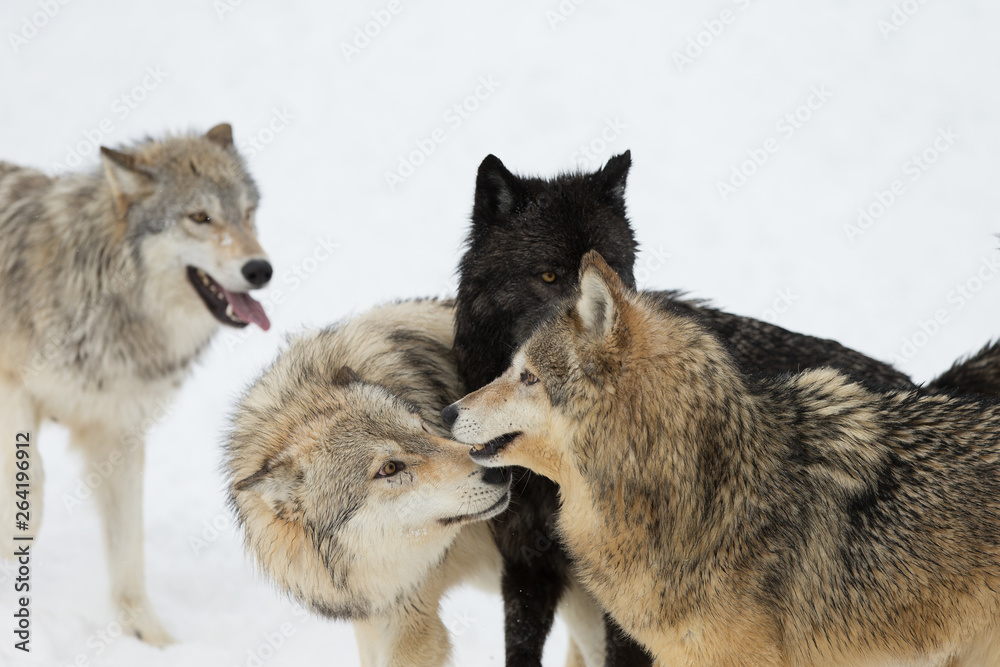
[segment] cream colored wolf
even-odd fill
[[[103,522],[113,598],[132,620],[130,630],[149,643],[164,644],[171,640],[147,600],[144,578],[142,514],[143,440],[150,419],[169,401],[221,323],[233,326],[270,326],[262,307],[246,293],[269,282],[272,270],[256,238],[254,216],[259,193],[233,145],[230,125],[222,124],[205,134],[144,141],[120,150],[103,149],[101,171],[52,177],[31,169],[0,162],[0,384],[0,437],[2,441],[0,527],[6,543],[14,532],[23,537],[36,535],[42,518],[44,473],[37,444],[39,422],[50,418],[67,426],[88,467],[110,471],[94,492]],[[33,443],[26,473],[30,484],[26,531],[14,531],[15,434],[30,433]],[[47,544],[42,540],[37,548],[68,550],[72,545]]]
[[[441,667],[449,662],[451,642],[438,608],[444,592],[464,582],[498,592],[502,564],[487,521],[507,507],[510,481],[505,472],[489,471],[472,463],[467,447],[446,439],[439,409],[462,395],[452,348],[454,304],[424,299],[379,307],[342,325],[297,337],[243,397],[235,412],[228,444],[226,468],[232,503],[245,534],[247,549],[270,579],[316,613],[354,622],[364,667]],[[588,596],[572,586],[561,609],[574,639],[570,665],[583,665],[580,654],[604,651],[603,618]],[[589,667],[603,667],[596,657]]]
[[[473,458],[487,466],[522,465],[557,482],[562,500],[558,527],[587,587],[625,630],[650,651],[659,665],[805,667],[998,667],[1000,654],[1000,404],[993,400],[925,394],[915,390],[874,391],[829,368],[757,380],[742,374],[728,349],[695,318],[661,309],[653,300],[629,290],[596,252],[584,256],[576,296],[521,347],[503,376],[443,411],[458,440],[473,444]]]

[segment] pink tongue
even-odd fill
[[[270,322],[261,304],[255,300],[247,293],[231,292],[222,287],[222,289],[227,299],[232,306],[234,314],[238,318],[244,322],[257,324],[262,330],[267,331],[270,327]]]

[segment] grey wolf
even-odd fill
[[[630,290],[595,251],[583,257],[577,296],[529,338],[502,377],[443,411],[458,440],[473,444],[472,458],[487,466],[522,465],[557,482],[562,503],[557,526],[584,582],[618,623],[663,665],[772,666],[920,665],[986,667],[1000,663],[1000,404],[993,400],[925,394],[912,389],[875,391],[832,368],[755,379],[744,372],[719,337],[690,316],[667,312],[653,299]]]
[[[259,191],[233,146],[231,126],[223,123],[204,134],[146,140],[118,150],[103,148],[100,170],[53,177],[32,169],[0,162],[0,353],[0,436],[4,443],[0,471],[6,489],[14,488],[14,434],[36,431],[42,420],[55,420],[70,428],[72,444],[83,453],[88,466],[111,467],[108,478],[94,491],[103,524],[113,600],[132,618],[128,630],[157,646],[172,641],[148,601],[145,586],[141,511],[145,425],[169,401],[220,325],[269,327],[263,308],[246,292],[267,285],[272,269],[256,237],[254,216]],[[42,518],[44,472],[36,451],[31,462],[29,536],[36,535]],[[0,524],[14,526],[14,506],[7,497],[0,504]]]
[[[456,353],[462,378],[470,392],[488,384],[508,367],[514,350],[575,291],[581,258],[590,250],[597,250],[628,287],[635,288],[633,269],[637,245],[627,216],[624,192],[632,158],[629,152],[613,157],[597,172],[564,174],[550,179],[514,175],[492,154],[483,160],[477,176],[471,226],[461,264],[456,315]],[[505,601],[507,664],[511,667],[540,666],[543,644],[571,568],[551,529],[559,498],[551,481],[514,469],[513,500],[508,511],[494,519],[494,529],[503,561],[502,593]],[[871,387],[914,388],[911,379],[896,369],[833,341],[795,333],[763,321],[723,312],[675,291],[647,293],[663,310],[694,317],[721,337],[741,367],[751,372],[780,373],[827,366],[840,370]],[[1000,345],[992,344],[929,384],[926,391],[997,394],[1000,390]],[[648,665],[640,652],[611,625],[607,649],[609,665]],[[541,538],[555,545],[543,552],[531,547]]]
[[[486,520],[504,510],[509,500],[509,475],[481,468],[469,459],[466,448],[448,439],[439,409],[463,395],[453,352],[454,303],[423,300],[381,306],[339,325],[296,337],[237,403],[227,441],[225,471],[232,504],[244,533],[247,550],[275,583],[317,614],[353,622],[365,667],[437,667],[447,664],[452,645],[437,608],[446,589],[467,581],[494,591],[499,585],[500,559]],[[579,628],[578,637],[602,628],[601,615],[593,615],[594,602],[577,590],[579,614],[567,608],[568,620]]]

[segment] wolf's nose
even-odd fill
[[[272,267],[268,261],[264,260],[252,260],[244,264],[241,270],[246,280],[256,287],[261,287],[267,284],[271,278],[273,273]]]
[[[483,481],[488,484],[495,485],[500,485],[508,483],[510,479],[510,468],[485,468],[482,477]]]
[[[458,417],[459,411],[455,404],[451,404],[443,409],[441,413],[442,418],[447,426],[450,427],[454,424]]]

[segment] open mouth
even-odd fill
[[[461,522],[468,522],[486,520],[495,516],[506,509],[510,500],[510,491],[509,487],[500,498],[492,505],[486,509],[476,513],[441,519],[440,523],[445,526]]]
[[[248,293],[228,291],[204,271],[192,266],[187,266],[188,278],[212,315],[223,324],[239,328],[244,327],[251,323],[257,324],[262,330],[267,331],[271,324],[261,304],[252,298]]]
[[[483,444],[473,444],[469,455],[474,459],[485,459],[492,458],[522,434],[519,432],[514,432],[499,436]]]

